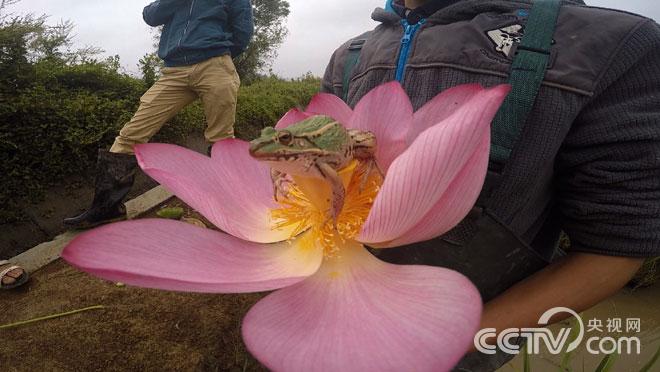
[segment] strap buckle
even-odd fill
[[[361,50],[363,46],[366,42],[366,39],[355,39],[354,41],[353,39],[349,45],[348,50]]]

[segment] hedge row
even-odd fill
[[[109,146],[123,124],[129,120],[139,104],[139,98],[147,88],[142,81],[119,72],[102,63],[88,63],[72,66],[43,61],[34,65],[30,82],[11,92],[0,92],[0,172],[3,176],[0,188],[0,203],[3,207],[0,224],[19,219],[21,205],[40,200],[46,186],[64,184],[71,174],[91,174],[97,149]],[[319,87],[319,80],[310,77],[289,81],[273,77],[260,80],[240,89],[236,128],[237,136],[246,139],[255,137],[263,126],[274,124],[289,108],[306,104]],[[163,128],[154,141],[182,143],[190,133],[205,128],[203,110],[197,102],[185,109]]]

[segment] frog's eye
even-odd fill
[[[292,142],[293,138],[292,134],[290,132],[286,131],[283,131],[278,134],[278,139],[280,143],[284,145],[288,145]]]

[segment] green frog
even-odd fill
[[[262,130],[260,137],[250,142],[250,155],[260,161],[264,162],[270,166],[274,189],[274,196],[277,201],[277,194],[286,195],[286,188],[287,178],[291,176],[299,176],[319,178],[325,180],[331,186],[332,194],[330,216],[336,225],[337,218],[343,207],[346,192],[338,172],[349,164],[354,159],[368,162],[370,170],[375,164],[376,138],[371,132],[347,129],[337,121],[327,116],[317,115],[283,129],[276,129],[272,127],[267,127]]]

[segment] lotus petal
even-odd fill
[[[217,231],[202,228],[181,222],[161,219],[145,219],[106,225],[77,236],[63,251],[62,256],[67,262],[81,270],[104,279],[142,287],[189,292],[224,293],[258,292],[282,288],[298,282],[315,273],[322,262],[322,250],[286,242],[267,245],[245,241]]]
[[[273,192],[269,168],[249,156],[247,142],[231,139],[218,142],[213,147],[211,159],[198,153],[178,146],[165,144],[147,144],[135,146],[135,151],[139,164],[146,173],[204,216],[218,228],[239,238],[262,243],[268,243],[286,240],[291,236],[292,229],[272,229],[270,211],[278,206],[273,199]]]
[[[480,145],[481,149],[478,149],[452,182],[442,196],[424,217],[411,229],[395,240],[385,243],[379,243],[375,247],[382,248],[403,246],[417,242],[429,240],[445,233],[455,226],[466,217],[480,194],[487,171],[489,156],[489,137],[484,137]]]
[[[509,89],[506,85],[483,91],[440,124],[433,126],[420,134],[405,152],[393,162],[380,192],[358,238],[361,242],[372,244],[385,243],[401,237],[420,223],[427,223],[423,220],[433,208],[432,215],[442,218],[443,214],[465,215],[472,207],[476,199],[475,193],[452,192],[451,186],[461,174],[470,176],[462,180],[477,183],[479,185],[469,185],[464,182],[459,184],[470,189],[481,188],[486,171],[479,159],[484,159],[489,150],[490,124]],[[444,231],[451,227],[438,219],[437,223],[445,226]],[[442,198],[448,191],[452,198]],[[474,168],[485,174],[479,176]],[[459,211],[449,211],[452,207]]]
[[[478,84],[466,84],[447,89],[440,93],[414,113],[412,129],[408,132],[407,143],[409,145],[425,130],[441,122],[446,119],[476,96],[485,90]]]
[[[353,112],[349,106],[345,102],[335,95],[326,93],[320,93],[315,95],[308,106],[305,111],[312,114],[329,116],[336,120],[345,126],[349,123]]]
[[[315,275],[299,283],[276,292],[257,303],[247,314],[243,323],[243,336],[249,351],[271,370],[280,371],[447,371],[455,365],[468,349],[479,324],[482,305],[479,293],[469,280],[454,271],[426,266],[404,266],[388,264],[377,259],[360,246],[343,249],[341,257],[327,260]]]
[[[372,132],[376,137],[377,143],[376,159],[380,169],[386,173],[392,162],[407,148],[406,141],[407,135],[412,125],[413,109],[409,99],[406,93],[398,82],[391,82],[380,86],[367,93],[358,103],[347,127],[360,130]]]

